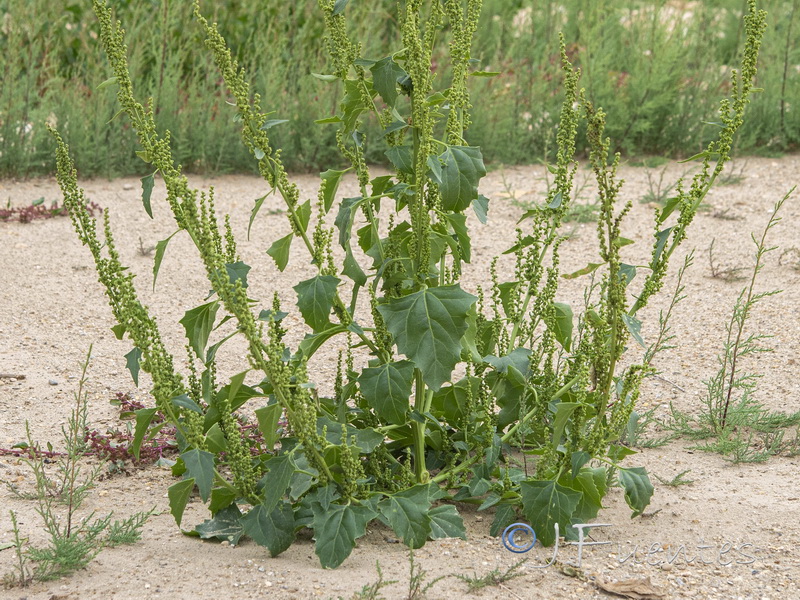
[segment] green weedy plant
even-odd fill
[[[321,122],[336,127],[337,147],[351,166],[323,171],[316,202],[302,202],[268,136],[272,125],[217,29],[196,8],[195,15],[234,102],[244,141],[269,189],[283,197],[292,231],[266,250],[281,271],[287,268],[292,243],[304,245],[318,274],[295,285],[298,309],[310,332],[296,349],[284,344],[283,311],[277,299],[257,313],[248,292],[249,267],[240,260],[229,220],[219,229],[212,192],[193,191],[172,158],[170,136],[156,131],[152,103],[143,106],[134,98],[122,30],[104,1],[94,1],[120,104],[139,136],[140,155],[155,171],[143,179],[143,202],[148,214],[155,172],[162,176],[176,225],[194,241],[214,293],[183,317],[191,368],[186,379],[177,373],[154,320],[138,300],[131,276],[120,263],[106,212],[101,243],[66,146],[56,132],[58,178],[78,236],[90,248],[117,321],[115,334],[134,343],[126,359],[135,377],[141,369],[152,375],[155,407],[137,411],[135,451],[157,409],[176,426],[181,452],[168,498],[178,524],[195,487],[213,516],[194,530],[200,537],[238,542],[245,534],[276,556],[291,545],[298,529],[311,528],[321,565],[334,568],[348,556],[370,522],[380,520],[413,550],[429,539],[466,535],[457,507],[440,501],[464,501],[495,508],[493,535],[518,518],[530,520],[543,544],[553,544],[556,526],[570,534],[569,524],[594,519],[610,484],[621,484],[635,517],[645,509],[653,490],[645,470],[618,465],[629,451],[618,443],[649,368],[644,362],[622,368],[620,360],[631,338],[641,342],[637,313],[662,286],[670,258],[683,239],[697,209],[724,166],[750,94],[765,17],[751,0],[742,72],[733,77],[733,97],[720,105],[721,134],[700,156],[702,167],[687,189],[679,183],[676,199],[657,213],[653,249],[644,283],[629,303],[635,268],[621,261],[621,222],[631,205],[616,213],[618,155],[610,158],[603,113],[584,97],[562,43],[565,95],[558,130],[554,182],[544,203],[527,211],[511,253],[517,258],[513,279],[504,282],[494,267],[492,288],[469,293],[458,284],[463,269],[472,259],[466,210],[485,222],[489,201],[477,191],[485,170],[481,150],[465,141],[471,111],[468,80],[493,74],[475,70],[469,49],[481,6],[481,0],[409,0],[399,5],[400,48],[388,56],[367,58],[346,31],[347,0],[320,0],[331,72],[317,77],[343,90],[339,112]],[[600,190],[598,233],[601,260],[570,276],[595,273],[584,312],[576,317],[568,305],[558,302],[560,227],[569,207],[575,171],[575,141],[581,118],[586,118],[592,165]],[[316,397],[306,361],[332,339],[345,341],[332,397]],[[248,344],[249,367],[218,387],[214,360],[226,340],[240,334]],[[364,157],[370,143],[363,126],[371,118],[379,122],[395,174],[372,177]],[[432,51],[438,36],[449,34],[451,80],[437,90]],[[235,415],[248,402],[255,403],[263,446],[244,434]],[[338,183],[348,170],[357,176],[359,195],[336,202]],[[233,331],[210,344],[212,332],[229,320],[235,323]],[[368,367],[355,370],[354,352],[369,353]],[[169,239],[156,245],[155,279]],[[333,243],[345,250],[342,265],[333,260]],[[517,466],[514,448],[523,451],[524,467]],[[265,200],[255,200],[250,224]],[[280,417],[289,424],[278,434]]]

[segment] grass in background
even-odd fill
[[[716,132],[717,99],[728,84],[728,72],[718,64],[734,64],[741,35],[741,0],[714,0],[695,4],[691,18],[685,19],[679,3],[662,0],[617,2],[533,0],[487,0],[472,54],[481,70],[501,71],[500,76],[473,80],[473,104],[493,107],[476,115],[468,134],[471,145],[480,145],[487,161],[506,164],[530,163],[543,155],[557,120],[560,82],[557,32],[564,31],[571,59],[583,70],[582,83],[590,99],[608,113],[608,134],[624,154],[678,155],[701,149]],[[58,123],[85,175],[144,174],[126,116],[114,117],[118,109],[113,87],[96,89],[111,74],[97,40],[98,26],[87,4],[78,2],[54,3],[43,0],[0,0],[0,69],[5,84],[0,88],[0,176],[24,176],[51,172],[53,147],[43,123]],[[217,22],[275,119],[289,119],[269,132],[276,146],[284,149],[288,169],[312,171],[336,161],[334,129],[312,122],[335,113],[340,95],[336,85],[316,80],[310,72],[327,73],[322,24],[315,0],[287,3],[274,0],[206,0],[203,7]],[[255,165],[240,141],[232,107],[207,53],[197,51],[200,33],[190,22],[190,3],[171,0],[120,0],[114,4],[118,16],[128,27],[130,65],[136,87],[153,98],[158,128],[172,131],[174,157],[193,172],[253,172]],[[766,92],[755,96],[738,145],[741,152],[777,154],[796,147],[800,141],[800,47],[794,41],[800,33],[800,0],[763,0],[770,21],[762,48],[758,83]],[[347,8],[356,27],[381,21],[384,32],[356,32],[355,38],[369,40],[361,55],[376,60],[395,50],[397,24],[391,16],[394,0],[375,0],[368,3],[351,3]],[[368,128],[368,160],[383,163],[385,146],[376,123]]]

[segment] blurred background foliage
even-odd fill
[[[557,33],[564,32],[570,58],[583,70],[582,84],[591,100],[608,112],[608,133],[617,149],[630,158],[642,155],[680,157],[698,153],[714,133],[718,102],[729,90],[730,70],[742,46],[744,0],[667,1],[601,0],[486,0],[473,51],[476,69],[501,72],[497,77],[472,79],[473,124],[467,134],[470,145],[480,145],[488,163],[525,164],[545,159],[556,147],[553,139],[561,96]],[[135,138],[125,116],[119,115],[114,86],[97,87],[111,75],[97,38],[98,28],[88,0],[0,0],[0,177],[22,177],[52,172],[53,148],[43,123],[55,123],[65,136],[83,176],[112,176],[147,173],[148,167],[135,156]],[[322,20],[315,0],[203,0],[203,11],[217,22],[266,109],[287,122],[269,131],[290,170],[311,171],[337,166],[341,160],[335,148],[335,127],[312,122],[336,113],[341,90],[310,75],[327,72]],[[130,66],[137,96],[153,98],[158,127],[171,130],[174,156],[188,171],[205,173],[254,172],[255,162],[241,145],[234,110],[191,15],[191,3],[185,0],[116,0],[111,3],[127,31]],[[738,143],[738,153],[778,154],[797,148],[800,133],[800,0],[760,0],[759,5],[769,12],[769,26],[763,45],[757,85],[766,91],[755,97]],[[396,0],[352,0],[347,7],[353,37],[363,42],[362,56],[377,59],[399,49]],[[370,160],[385,162],[377,123],[367,122]],[[448,64],[437,64],[441,78],[448,78]],[[440,56],[445,57],[446,36],[440,36]]]

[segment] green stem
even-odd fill
[[[426,428],[425,423],[420,423],[416,421],[411,422],[414,441],[414,462],[415,476],[418,483],[425,483],[430,479],[425,462],[425,434]],[[427,412],[425,408],[427,397],[427,392],[422,374],[419,369],[415,369],[415,408],[418,412],[423,414]]]

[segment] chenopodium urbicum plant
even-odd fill
[[[297,308],[310,331],[296,349],[285,345],[284,310],[276,298],[260,311],[248,292],[249,266],[241,262],[228,217],[220,230],[212,193],[192,189],[171,156],[169,134],[156,131],[151,103],[141,105],[133,95],[122,30],[104,1],[94,1],[120,104],[139,136],[141,157],[155,168],[143,181],[143,204],[148,213],[155,174],[160,173],[179,232],[185,230],[197,248],[213,291],[207,302],[184,315],[190,370],[185,378],[177,373],[154,320],[138,300],[131,275],[120,262],[106,212],[102,243],[65,145],[56,132],[58,177],[77,233],[91,251],[117,321],[115,333],[134,342],[126,360],[135,378],[140,369],[151,374],[155,407],[137,411],[135,452],[158,409],[175,425],[181,454],[173,472],[182,478],[168,489],[170,507],[179,525],[195,487],[213,517],[193,529],[201,537],[237,542],[246,535],[276,555],[290,547],[299,529],[311,528],[321,565],[334,568],[348,556],[371,521],[379,520],[412,549],[432,539],[466,534],[454,501],[494,508],[493,535],[521,517],[529,521],[544,544],[596,517],[609,486],[620,484],[635,517],[646,508],[654,490],[644,469],[619,466],[629,450],[619,443],[652,358],[620,364],[630,340],[641,342],[638,312],[662,287],[671,255],[683,240],[700,204],[727,161],[752,88],[765,16],[751,0],[742,70],[733,76],[732,97],[720,104],[720,136],[703,151],[701,172],[656,214],[652,255],[642,285],[631,286],[638,269],[621,261],[621,224],[631,204],[617,211],[619,156],[609,157],[609,141],[603,137],[604,115],[579,90],[579,75],[561,49],[565,94],[557,135],[555,182],[543,203],[524,214],[512,252],[516,258],[513,277],[503,280],[493,264],[491,289],[463,290],[458,280],[473,258],[466,211],[486,222],[489,200],[477,190],[486,171],[480,150],[464,139],[470,123],[469,78],[495,75],[474,69],[469,46],[479,18],[481,0],[409,0],[399,5],[400,48],[390,56],[366,58],[347,32],[345,0],[319,0],[330,57],[330,74],[316,76],[344,91],[338,113],[319,122],[337,128],[337,145],[350,167],[322,172],[317,202],[302,201],[267,136],[280,119],[268,119],[217,29],[196,8],[195,16],[234,102],[243,138],[271,192],[282,196],[292,231],[266,249],[281,272],[288,268],[290,245],[303,244],[318,273],[296,284]],[[575,171],[575,135],[583,119],[587,125],[591,164],[600,187],[599,259],[569,278],[593,273],[582,312],[558,301],[560,226],[569,206]],[[333,395],[318,397],[306,363],[323,345],[342,342]],[[366,119],[378,119],[394,174],[372,177],[364,158],[368,140],[361,128]],[[219,387],[214,359],[232,336],[243,336],[248,348],[248,367]],[[447,86],[432,67],[434,39],[450,35]],[[358,180],[359,196],[337,199],[338,182],[350,170]],[[243,407],[253,408],[262,438],[253,438],[239,414]],[[233,332],[209,344],[216,328],[232,319]],[[158,244],[153,271],[156,277],[169,239]],[[364,369],[354,368],[358,352],[368,356]],[[342,246],[344,262],[335,261],[332,245]],[[255,200],[250,225],[265,200]]]

